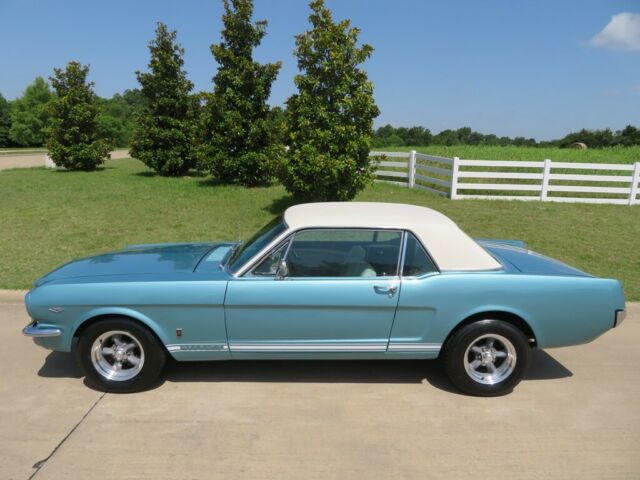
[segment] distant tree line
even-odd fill
[[[576,143],[583,143],[590,148],[597,148],[610,147],[618,145],[625,146],[640,145],[640,129],[631,125],[614,132],[610,129],[598,130],[589,130],[585,129],[571,133],[560,139],[548,141],[537,141],[533,138],[499,136],[492,134],[483,134],[466,127],[455,130],[447,129],[435,134],[428,129],[420,126],[410,127],[394,127],[389,124],[375,129],[372,142],[373,147],[416,146],[441,145],[450,146],[459,145],[526,146],[537,147],[568,147]]]

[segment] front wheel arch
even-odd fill
[[[118,313],[104,313],[89,317],[81,322],[77,327],[73,334],[73,347],[77,345],[78,340],[84,331],[91,326],[101,321],[115,319],[126,319],[131,321],[148,330],[156,339],[168,355],[165,342],[160,337],[156,331],[150,324],[130,315]]]

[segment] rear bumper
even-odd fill
[[[33,338],[50,337],[56,337],[61,335],[62,333],[61,329],[58,328],[39,326],[37,322],[33,322],[25,327],[21,332],[25,335]]]

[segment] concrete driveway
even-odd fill
[[[640,304],[629,305],[630,314],[624,325],[588,345],[537,353],[526,380],[510,395],[491,399],[466,397],[453,391],[436,362],[250,362],[170,365],[164,383],[150,391],[132,395],[105,394],[88,389],[68,354],[46,352],[19,333],[28,320],[22,305],[6,294],[0,306],[0,341],[2,381],[0,385],[0,474],[1,478],[38,479],[114,477],[119,479],[272,478],[394,478],[585,479],[639,479],[640,471]]]
[[[25,154],[14,153],[16,154],[0,154],[0,170],[19,168],[40,167],[45,165],[45,153]],[[116,150],[111,153],[111,159],[120,159],[129,157],[129,153],[128,150]]]

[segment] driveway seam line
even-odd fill
[[[45,458],[36,462],[32,468],[36,469],[28,478],[28,480],[32,480],[38,473],[41,469],[55,454],[59,449],[83,422],[89,415],[103,398],[107,394],[104,392],[94,403],[82,417],[79,421],[64,437],[55,447],[49,455]]]

